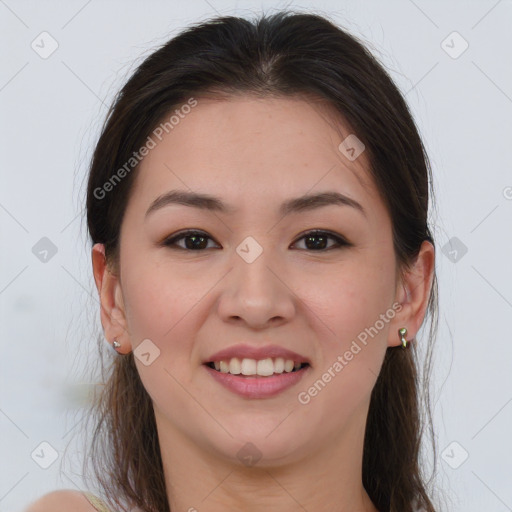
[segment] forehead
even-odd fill
[[[159,195],[173,189],[203,192],[223,198],[231,206],[240,211],[255,206],[268,206],[273,203],[280,204],[290,197],[327,190],[338,191],[367,205],[368,209],[383,209],[382,204],[369,173],[369,163],[364,152],[354,160],[347,159],[347,153],[339,150],[339,145],[351,132],[347,124],[324,104],[296,98],[276,98],[232,97],[223,100],[197,97],[197,104],[192,108],[181,111],[179,105],[172,122],[161,126],[157,137],[154,130],[151,136],[155,144],[140,164],[134,186],[138,193],[132,195],[137,208],[146,208]],[[172,112],[163,120],[168,122]]]

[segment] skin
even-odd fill
[[[184,511],[268,510],[325,512],[342,511],[376,511],[363,487],[361,476],[364,431],[370,399],[387,347],[400,345],[397,329],[407,327],[407,340],[413,339],[423,322],[432,280],[435,248],[425,241],[414,265],[401,281],[393,249],[390,217],[369,175],[365,152],[351,162],[337,147],[351,131],[324,106],[299,99],[258,99],[247,96],[220,100],[198,98],[198,104],[142,161],[121,228],[119,273],[110,270],[105,262],[103,245],[95,244],[92,253],[94,275],[101,302],[101,319],[107,339],[121,342],[120,354],[127,354],[148,338],[161,353],[148,367],[135,357],[139,375],[153,402],[171,510]],[[311,371],[297,385],[270,399],[248,399],[234,394],[213,380],[201,363],[216,351],[243,342],[255,345],[277,344],[311,358]],[[311,387],[364,330],[376,322],[394,303],[402,305],[396,314],[308,404],[298,403],[297,394]],[[238,210],[232,215],[172,204],[145,217],[145,212],[156,197],[173,188],[213,194]],[[277,214],[280,203],[289,198],[334,189],[360,202],[367,216],[352,207],[332,205],[283,217]],[[163,240],[183,229],[199,229],[209,236],[206,249],[180,250],[161,245]],[[344,237],[353,245],[332,249],[312,249],[301,236],[311,229],[327,229]],[[247,263],[235,250],[248,235],[256,239],[264,251],[253,263]],[[236,455],[250,441],[262,456],[254,466],[246,466]]]

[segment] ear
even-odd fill
[[[406,270],[398,283],[395,295],[395,301],[399,303],[402,307],[396,309],[397,313],[391,323],[388,341],[388,346],[396,346],[401,344],[400,338],[398,334],[398,329],[405,327],[407,330],[405,337],[408,341],[415,338],[424,320],[428,303],[434,275],[435,265],[435,250],[433,245],[429,241],[424,241],[421,246],[418,256],[409,269]]]
[[[130,352],[131,348],[131,343],[127,328],[125,309],[119,277],[114,274],[108,267],[106,263],[104,244],[96,243],[92,249],[92,261],[94,277],[100,300],[100,306],[101,322],[107,339],[111,344],[116,339],[121,345],[117,350],[118,353],[126,354]]]

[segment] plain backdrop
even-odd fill
[[[512,1],[356,1],[340,0],[304,2],[204,0],[174,1],[40,1],[0,0],[0,39],[3,57],[0,72],[1,143],[0,222],[2,242],[0,256],[0,512],[19,511],[40,494],[59,488],[84,488],[76,463],[82,456],[75,444],[76,419],[91,383],[80,376],[87,357],[97,349],[94,334],[100,323],[84,216],[84,182],[91,152],[112,97],[143,57],[189,24],[218,14],[250,16],[283,8],[324,13],[364,41],[387,68],[410,105],[432,162],[437,208],[433,215],[440,294],[439,334],[435,350],[432,385],[438,470],[436,485],[449,500],[447,509],[455,512],[512,511],[512,371],[512,341],[509,321],[512,317],[512,149],[512,69]]]

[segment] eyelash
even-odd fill
[[[330,247],[325,249],[316,250],[308,249],[300,249],[305,250],[312,252],[326,252],[335,249],[340,249],[344,247],[349,247],[353,245],[339,235],[336,235],[328,231],[317,230],[313,230],[307,232],[297,239],[295,243],[309,236],[325,236],[336,241],[336,245]],[[195,230],[187,230],[172,236],[163,241],[162,245],[174,250],[180,250],[192,252],[202,252],[208,249],[200,249],[196,250],[180,247],[176,245],[176,241],[189,237],[187,236],[197,235],[203,238],[213,239],[203,232]]]

